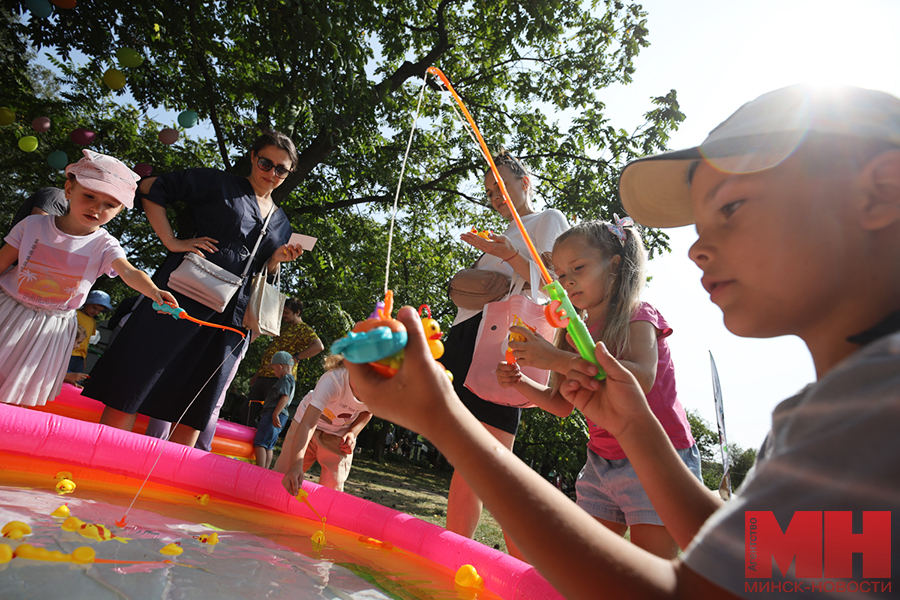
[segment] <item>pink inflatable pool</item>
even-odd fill
[[[282,519],[315,519],[311,510],[286,494],[280,483],[280,475],[243,462],[173,444],[165,444],[160,440],[66,417],[0,404],[0,437],[3,441],[1,464],[7,465],[4,470],[37,469],[29,465],[37,461],[51,461],[53,465],[98,470],[128,481],[129,486],[137,487],[160,456],[150,480],[152,484],[185,490],[192,495],[206,494],[232,506],[266,510]],[[386,542],[454,572],[465,564],[473,565],[485,581],[485,588],[500,597],[510,599],[555,599],[561,597],[532,567],[507,555],[410,516],[361,499],[307,482],[304,487],[312,504],[327,520],[328,529],[337,528]]]

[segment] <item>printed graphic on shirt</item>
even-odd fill
[[[354,419],[358,412],[356,412],[349,406],[341,402],[339,407],[335,407],[339,410],[342,409],[352,411],[350,412],[342,412],[337,415],[327,407],[322,412],[319,418],[320,421],[338,427],[342,427]]]
[[[26,301],[40,305],[63,306],[72,298],[78,294],[83,274],[87,267],[90,257],[67,252],[43,244],[35,239],[24,262],[20,265],[18,279],[19,293]]]

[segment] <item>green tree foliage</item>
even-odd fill
[[[264,126],[289,133],[300,151],[300,162],[275,195],[296,230],[319,238],[316,249],[286,269],[286,289],[318,307],[307,319],[329,345],[349,318],[364,319],[384,290],[389,211],[426,68],[438,65],[452,81],[491,147],[507,146],[533,169],[539,208],[552,206],[576,221],[622,213],[616,186],[620,167],[631,158],[664,149],[670,133],[683,119],[674,89],[647,100],[645,123],[630,131],[616,125],[605,111],[604,96],[632,80],[635,56],[650,43],[643,7],[621,1],[505,0],[474,2],[455,0],[348,0],[340,3],[305,0],[159,0],[152,3],[80,0],[73,10],[55,8],[50,18],[34,18],[20,0],[4,0],[0,14],[0,105],[15,109],[17,121],[0,129],[0,218],[6,222],[29,193],[48,185],[62,185],[63,175],[46,164],[47,153],[60,148],[74,161],[81,152],[68,136],[78,126],[99,134],[91,148],[136,163],[152,164],[155,174],[197,166],[219,167],[240,174],[249,172],[248,147]],[[477,257],[454,239],[460,227],[500,230],[505,226],[486,201],[482,185],[483,159],[453,112],[449,97],[429,78],[404,178],[389,264],[389,284],[399,305],[428,303],[446,331],[455,312],[444,291],[450,275]],[[153,270],[165,252],[138,210],[116,218],[110,226],[137,265]],[[195,110],[213,135],[165,146],[155,136],[163,125],[148,116],[160,107],[173,111]],[[46,115],[54,122],[34,153],[21,153],[15,140],[31,133],[31,120]],[[110,67],[122,69],[129,84],[116,92],[103,85],[102,74]],[[144,60],[139,67],[123,67],[115,56],[121,48],[134,49]],[[652,252],[666,249],[666,235],[652,230],[645,235]],[[177,205],[170,216],[181,236],[191,232]],[[128,291],[115,281],[98,283],[120,300]],[[239,386],[257,367],[250,354],[242,367]],[[54,76],[34,63],[35,52],[53,66]],[[300,385],[314,385],[315,372]]]
[[[691,430],[701,456],[703,482],[710,490],[718,490],[723,476],[723,470],[718,433],[710,428],[709,423],[700,416],[697,410],[686,411]],[[737,491],[756,459],[756,449],[744,449],[736,444],[731,444],[732,472],[732,489]]]
[[[575,410],[566,418],[561,418],[542,410],[536,408],[523,411],[521,424],[516,439],[514,449],[515,454],[537,471],[548,478],[551,474],[559,474],[563,482],[574,492],[574,484],[581,469],[586,461],[587,443],[589,438],[586,420],[581,411]]]

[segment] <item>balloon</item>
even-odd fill
[[[180,125],[185,128],[190,128],[196,125],[198,121],[198,113],[192,110],[185,110],[179,114],[177,119]]]
[[[122,88],[126,85],[126,79],[124,73],[114,68],[110,68],[104,73],[103,78],[104,83],[113,90],[118,90]]]
[[[136,173],[142,178],[149,177],[152,172],[152,166],[146,163],[141,162],[136,164],[132,170]]]
[[[46,131],[51,127],[51,122],[49,118],[45,117],[36,117],[32,122],[32,126],[35,131],[41,133]]]
[[[14,111],[6,107],[0,107],[0,125],[8,125],[14,122],[16,116]]]
[[[174,144],[178,140],[179,136],[178,131],[174,129],[168,128],[164,128],[159,132],[158,137],[160,142],[164,144],[169,145]]]
[[[51,0],[53,4],[60,8],[67,9],[73,9],[76,5],[76,0]]]
[[[50,153],[47,157],[47,162],[50,167],[54,169],[59,170],[64,169],[68,163],[68,159],[66,153],[62,151],[58,150]]]
[[[51,4],[46,0],[26,0],[25,4],[28,9],[35,17],[42,18],[49,17],[52,13],[53,9]]]
[[[72,142],[79,145],[90,145],[96,139],[96,134],[92,131],[82,128],[77,128],[70,135]]]
[[[119,62],[123,66],[132,68],[140,66],[143,63],[144,59],[137,51],[131,48],[127,48],[123,47],[116,50],[116,56]]]
[[[25,152],[32,152],[37,149],[38,145],[38,141],[36,137],[32,136],[26,136],[18,139],[18,145],[21,150]]]

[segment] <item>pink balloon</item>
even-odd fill
[[[146,163],[141,162],[136,164],[133,169],[133,171],[143,178],[150,176],[152,172],[152,166]]]
[[[70,136],[73,143],[80,145],[90,145],[96,139],[96,134],[92,131],[82,128],[74,129]]]
[[[169,128],[165,128],[160,131],[158,135],[159,141],[164,144],[169,145],[173,144],[179,139],[179,134],[177,130]]]
[[[33,120],[32,125],[33,129],[37,132],[44,132],[48,130],[51,126],[51,122],[49,118],[45,117],[38,117]]]

